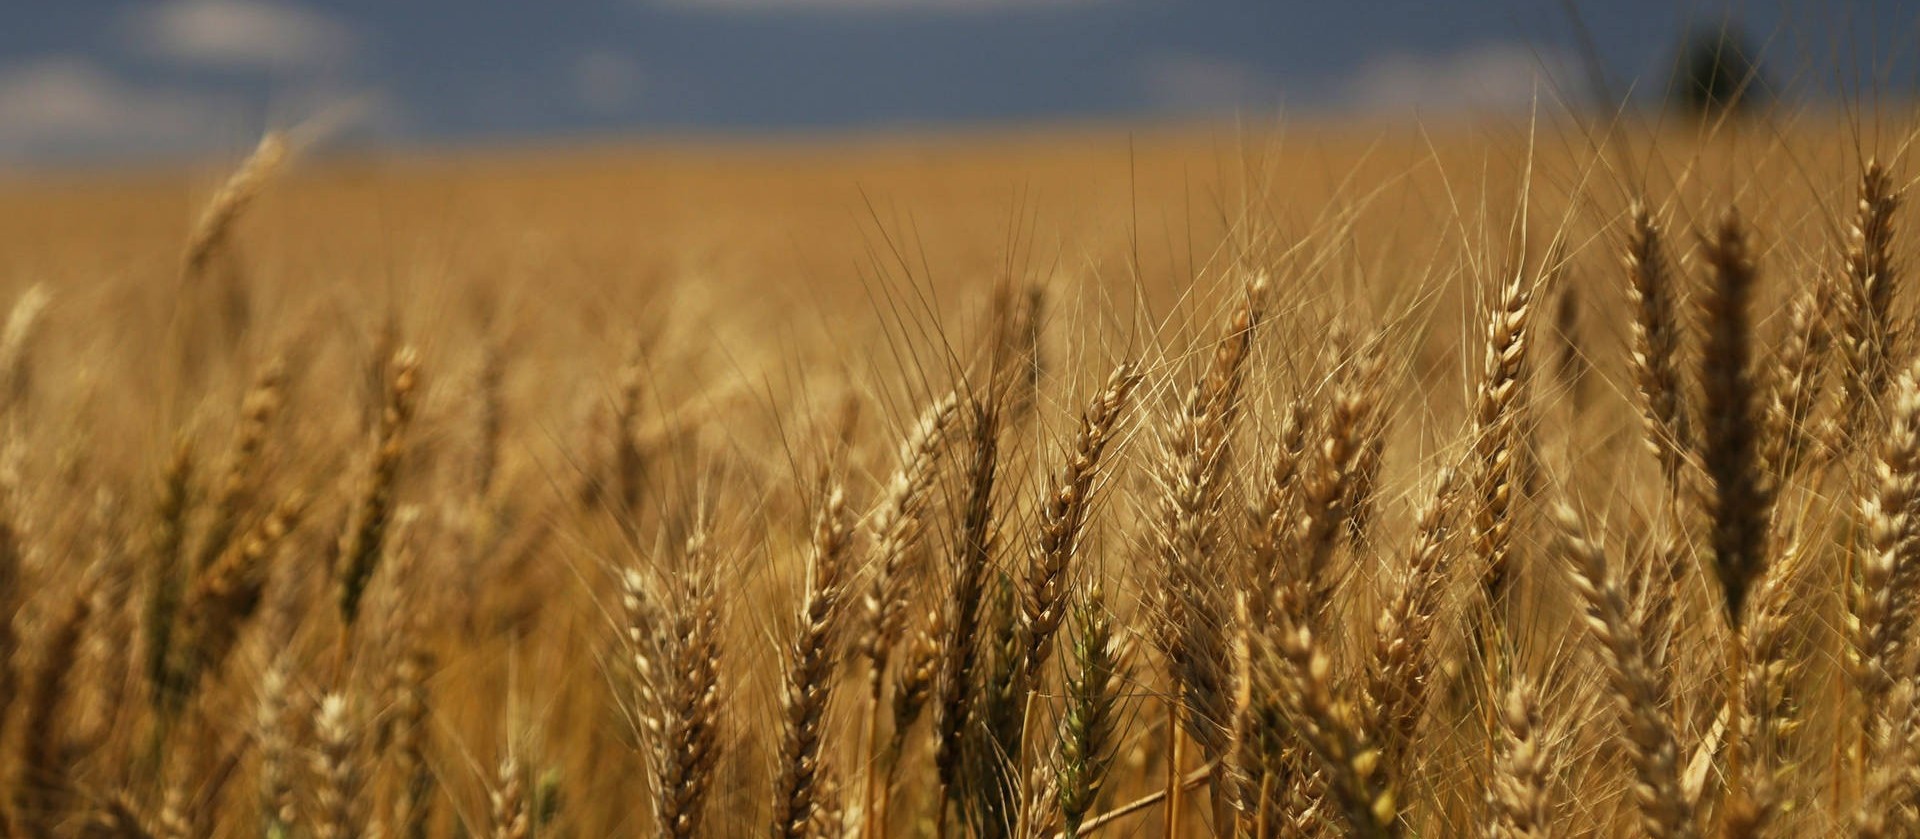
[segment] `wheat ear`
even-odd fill
[[[531,832],[531,822],[522,769],[517,758],[510,754],[500,762],[497,774],[497,784],[489,794],[492,822],[491,839],[529,839]]]
[[[1490,781],[1489,797],[1493,817],[1485,834],[1488,839],[1546,839],[1553,824],[1550,793],[1553,769],[1537,691],[1532,682],[1523,677],[1514,679],[1502,700],[1499,715],[1501,738]]]
[[[966,491],[943,610],[939,618],[938,656],[933,687],[934,758],[942,791],[942,809],[961,781],[962,740],[974,715],[974,672],[980,656],[981,607],[994,557],[997,525],[995,511],[1000,415],[998,405],[991,398],[973,403],[966,480]],[[945,821],[944,811],[935,817]]]
[[[1920,583],[1920,547],[1914,507],[1920,500],[1920,370],[1909,369],[1896,379],[1879,454],[1872,471],[1874,491],[1860,501],[1860,515],[1866,526],[1866,540],[1858,561],[1847,624],[1852,677],[1864,712],[1863,731],[1874,743],[1886,712],[1888,693],[1911,676],[1910,656],[1903,650],[1913,625],[1916,583]]]
[[[1367,674],[1367,690],[1374,726],[1396,763],[1411,747],[1418,730],[1432,676],[1431,644],[1442,596],[1449,581],[1452,552],[1447,549],[1450,515],[1454,500],[1454,473],[1449,469],[1442,474],[1431,497],[1418,515],[1412,541],[1408,550],[1404,580],[1385,605],[1376,623],[1372,658]]]
[[[844,495],[838,484],[828,484],[819,502],[806,569],[805,593],[800,611],[798,633],[789,649],[783,695],[783,729],[774,798],[773,835],[793,839],[809,836],[815,821],[826,802],[821,762],[824,747],[823,728],[834,678],[834,636],[846,582],[846,554],[851,535]]]
[[[290,839],[297,818],[292,777],[293,750],[287,717],[291,674],[291,661],[283,652],[274,656],[262,678],[255,710],[255,735],[259,743],[260,787],[260,808],[262,815],[262,831],[266,839]]]
[[[289,376],[286,360],[277,356],[264,366],[242,400],[239,422],[236,427],[224,471],[218,482],[212,504],[210,525],[201,540],[194,568],[204,568],[219,558],[237,529],[254,481],[261,456],[274,422],[284,405]]]
[[[9,312],[4,329],[0,331],[0,417],[12,421],[18,420],[32,391],[33,369],[33,347],[45,321],[43,316],[53,297],[43,285],[35,284],[20,294]]]
[[[1158,571],[1154,639],[1173,681],[1168,711],[1167,832],[1178,830],[1183,790],[1179,782],[1180,730],[1194,738],[1209,763],[1223,758],[1231,745],[1228,731],[1233,718],[1229,632],[1232,609],[1221,583],[1229,567],[1220,548],[1226,529],[1225,512],[1230,440],[1240,411],[1242,391],[1256,330],[1264,315],[1265,279],[1257,276],[1247,287],[1214,346],[1211,362],[1203,378],[1192,386],[1178,412],[1164,421],[1158,433],[1157,508],[1149,536]],[[1216,801],[1224,801],[1223,786],[1215,784]]]
[[[1082,413],[1073,449],[1058,473],[1051,477],[1040,507],[1037,543],[1029,561],[1024,601],[1024,670],[1037,675],[1047,660],[1050,641],[1062,618],[1062,605],[1073,576],[1071,564],[1080,547],[1081,535],[1091,510],[1103,454],[1114,437],[1130,396],[1142,379],[1135,363],[1122,363],[1109,376],[1105,386]]]
[[[683,839],[697,835],[704,816],[704,807],[722,748],[719,730],[723,696],[720,680],[721,612],[713,555],[709,554],[706,516],[698,515],[685,549],[675,583],[677,588],[656,634],[654,677],[662,683],[653,688],[655,706],[647,711],[651,716],[654,773],[655,815],[661,835]]]
[[[1497,616],[1513,582],[1510,566],[1515,497],[1518,493],[1516,463],[1522,441],[1521,414],[1524,406],[1533,291],[1522,273],[1516,272],[1500,289],[1488,317],[1484,364],[1475,402],[1472,444],[1474,473],[1471,479],[1470,528],[1474,549],[1484,566],[1482,587]]]
[[[1868,750],[1877,760],[1869,765],[1862,790],[1851,814],[1850,825],[1854,839],[1883,839],[1913,836],[1917,826],[1909,804],[1919,790],[1913,765],[1915,746],[1912,737],[1916,685],[1909,680],[1894,685],[1887,695],[1887,705],[1878,716],[1875,728],[1870,734]]]
[[[1066,707],[1060,721],[1058,766],[1055,777],[1056,797],[1067,836],[1076,836],[1098,799],[1114,759],[1118,730],[1117,708],[1119,688],[1126,678],[1127,667],[1099,584],[1090,585],[1077,601],[1073,614],[1074,636],[1069,650],[1073,662],[1065,683]]]
[[[1291,539],[1299,588],[1306,600],[1297,606],[1307,616],[1316,616],[1327,607],[1337,582],[1328,567],[1341,535],[1355,510],[1351,503],[1357,486],[1372,480],[1367,471],[1378,468],[1377,462],[1367,466],[1368,452],[1375,452],[1385,428],[1378,414],[1383,361],[1376,342],[1362,355],[1362,369],[1344,374],[1336,388],[1317,458],[1302,475],[1302,514]]]
[[[1813,411],[1820,401],[1831,346],[1835,282],[1823,275],[1792,301],[1787,324],[1773,366],[1778,372],[1766,401],[1762,462],[1771,470],[1780,486],[1791,480],[1819,449],[1820,437],[1811,432],[1814,427]]]
[[[1744,705],[1731,746],[1737,752],[1728,759],[1744,767],[1741,788],[1732,790],[1723,834],[1731,839],[1765,836],[1783,803],[1780,774],[1791,732],[1798,726],[1789,689],[1803,666],[1792,654],[1792,639],[1788,619],[1792,605],[1789,577],[1803,556],[1797,543],[1789,547],[1778,562],[1772,564],[1749,598],[1749,618],[1743,625],[1745,652],[1744,685],[1738,698]]]
[[[1744,617],[1746,592],[1765,570],[1772,488],[1760,462],[1758,396],[1751,369],[1752,343],[1749,309],[1757,277],[1743,226],[1736,214],[1728,213],[1703,245],[1711,279],[1699,305],[1703,337],[1699,373],[1702,433],[1700,458],[1708,480],[1705,502],[1711,525],[1712,566],[1721,587],[1727,623],[1737,628]]]
[[[1876,161],[1868,161],[1862,170],[1856,216],[1850,226],[1843,258],[1845,283],[1842,317],[1841,343],[1846,361],[1840,427],[1844,436],[1836,442],[1842,446],[1861,441],[1871,424],[1901,355],[1900,345],[1905,337],[1896,324],[1894,306],[1899,277],[1892,253],[1894,234],[1893,218],[1902,200],[1888,170]]]
[[[172,680],[183,694],[190,694],[205,677],[218,672],[245,627],[257,611],[269,579],[271,561],[290,531],[297,527],[305,509],[305,497],[297,491],[284,500],[243,538],[198,575],[185,595],[179,639],[172,646],[178,662],[172,666]]]
[[[60,740],[62,710],[67,703],[69,679],[92,607],[91,584],[85,584],[71,598],[64,612],[48,630],[22,716],[23,733],[18,750],[20,769],[13,786],[12,811],[20,831],[29,837],[53,837],[63,814],[70,810],[73,780]]]
[[[317,778],[317,788],[313,800],[316,810],[310,819],[312,835],[319,839],[355,839],[362,835],[361,806],[361,786],[364,779],[357,755],[359,734],[355,727],[347,698],[339,694],[329,694],[321,699],[314,722],[318,748],[313,757],[313,770]]]
[[[873,579],[862,601],[866,622],[860,648],[870,664],[870,690],[877,701],[891,648],[898,643],[904,629],[912,577],[907,563],[921,540],[924,510],[939,473],[940,456],[946,449],[946,437],[959,403],[951,393],[928,407],[901,446],[896,469],[870,522],[873,535]]]
[[[1693,820],[1693,806],[1682,792],[1679,775],[1680,750],[1668,710],[1671,697],[1667,673],[1654,665],[1641,629],[1632,621],[1627,597],[1618,580],[1612,578],[1604,550],[1586,535],[1585,526],[1572,508],[1562,504],[1556,510],[1559,528],[1557,543],[1570,583],[1586,607],[1586,621],[1607,676],[1608,689],[1625,724],[1628,752],[1637,778],[1632,793],[1640,812],[1642,830],[1652,839],[1691,839],[1698,835]]]
[[[871,520],[873,539],[872,579],[862,600],[865,623],[858,645],[869,666],[864,803],[863,813],[874,836],[885,836],[886,807],[880,788],[883,761],[879,755],[879,726],[889,661],[903,635],[915,577],[909,562],[922,540],[924,511],[936,483],[950,425],[957,412],[958,398],[951,393],[928,407],[900,447],[896,469]],[[888,772],[892,769],[894,754],[883,759]]]
[[[337,563],[338,603],[342,626],[341,651],[344,660],[348,636],[358,616],[361,599],[383,553],[406,443],[406,434],[413,418],[419,383],[419,360],[412,348],[401,348],[392,355],[391,371],[369,471],[362,484],[351,524],[341,538]]]
[[[1335,686],[1330,656],[1308,625],[1287,618],[1255,653],[1256,693],[1263,697],[1255,702],[1277,702],[1284,722],[1279,726],[1290,730],[1317,760],[1329,794],[1353,836],[1375,839],[1401,836],[1399,809],[1381,750],[1364,726],[1360,709]]]
[[[1627,296],[1631,312],[1629,365],[1640,399],[1646,440],[1671,487],[1679,487],[1680,473],[1694,444],[1688,404],[1680,372],[1680,330],[1678,319],[1680,289],[1671,272],[1661,228],[1645,203],[1636,203],[1630,211],[1630,228],[1624,258],[1627,277]]]
[[[1282,583],[1282,574],[1288,570],[1282,560],[1291,546],[1289,541],[1300,516],[1301,478],[1308,464],[1308,435],[1314,428],[1314,405],[1304,394],[1296,394],[1289,402],[1265,477],[1263,491],[1249,507],[1249,566],[1250,588],[1260,592],[1272,592]],[[1260,597],[1252,605],[1250,619],[1263,628],[1270,622],[1268,597]]]
[[[288,146],[284,137],[276,131],[264,135],[255,149],[209,201],[189,235],[182,262],[182,276],[190,280],[203,275],[208,265],[230,237],[234,224],[287,160]]]
[[[142,620],[145,667],[151,700],[155,707],[170,715],[181,691],[172,681],[169,664],[173,657],[174,629],[187,578],[182,563],[183,546],[192,504],[194,453],[188,438],[183,435],[175,447],[162,475],[153,528],[149,541],[149,561],[146,574],[146,596]],[[14,533],[7,527],[0,530],[0,547],[11,552]]]

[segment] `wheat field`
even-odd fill
[[[366,157],[327,156],[276,133],[221,166],[15,176],[0,181],[0,428],[1,834],[24,837],[1206,836],[1919,836],[1920,369],[1915,362],[1908,122],[1813,111],[1725,124],[1549,118],[1404,126],[1343,122]]]

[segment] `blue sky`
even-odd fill
[[[809,0],[44,0],[14,0],[0,16],[0,163],[227,153],[247,147],[265,125],[324,124],[339,145],[408,147],[588,140],[631,135],[863,130],[955,124],[1148,119],[1339,112],[1389,116],[1525,107],[1543,74],[1574,85],[1581,51],[1562,0]],[[1808,96],[1822,96],[1877,73],[1881,92],[1911,90],[1918,12],[1914,0],[1695,2],[1573,0],[1612,83],[1654,100],[1665,87],[1676,41],[1686,22],[1733,18],[1763,48],[1773,76]]]

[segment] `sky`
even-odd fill
[[[783,0],[9,0],[0,15],[0,166],[229,154],[244,150],[268,127],[312,126],[338,147],[407,149],[604,141],[628,137],[861,132],[977,125],[1348,114],[1408,119],[1460,112],[1526,109],[1533,101],[1591,97],[1586,56],[1598,58],[1613,98],[1657,102],[1666,88],[1677,44],[1687,27],[1731,20],[1757,46],[1771,81],[1796,97],[1829,98],[1862,88],[1899,96],[1914,88],[1920,0],[1780,0],[1733,3],[1679,0]]]

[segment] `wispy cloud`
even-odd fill
[[[1279,89],[1277,83],[1250,62],[1230,58],[1182,54],[1157,56],[1144,61],[1141,82],[1143,93],[1152,109],[1161,112],[1188,115],[1217,114],[1252,108],[1271,108],[1279,103]]]
[[[131,80],[86,57],[69,54],[52,54],[0,66],[0,164],[176,156],[238,151],[248,149],[265,127],[293,128],[304,142],[326,143],[345,136],[397,137],[408,134],[413,123],[409,112],[388,93],[378,88],[311,87],[279,96],[264,110],[248,97],[227,95],[213,90]]]
[[[640,0],[648,4],[694,11],[727,13],[858,14],[945,14],[1000,13],[1098,5],[1115,0]]]
[[[126,32],[138,49],[163,59],[186,64],[233,69],[292,69],[311,70],[342,62],[353,54],[359,38],[350,26],[326,14],[282,0],[170,0],[136,8],[125,21]]]
[[[0,158],[35,159],[140,153],[172,153],[205,149],[240,136],[238,113],[214,97],[176,89],[141,86],[120,80],[85,58],[74,56],[51,56],[0,67]]]
[[[1549,78],[1565,79],[1566,61],[1559,56],[1543,54],[1520,44],[1488,43],[1446,55],[1388,54],[1367,61],[1344,88],[1341,107],[1364,112],[1491,112],[1523,110],[1535,101],[1552,102],[1554,95]]]
[[[593,50],[576,59],[571,68],[571,82],[576,101],[584,109],[594,114],[610,116],[627,112],[642,92],[645,81],[642,70],[633,58],[622,53],[608,50]]]

